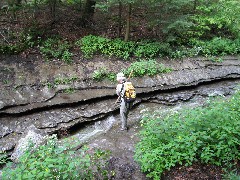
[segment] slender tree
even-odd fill
[[[119,7],[118,10],[118,32],[117,36],[120,37],[121,36],[122,28],[122,12],[123,6],[121,0],[119,0],[118,3],[119,4],[118,7]]]
[[[48,1],[51,14],[53,23],[55,22],[56,18],[56,8],[57,0],[50,0]]]
[[[121,35],[123,24],[123,20],[125,17],[125,31],[124,40],[127,41],[129,40],[131,28],[131,22],[132,8],[134,4],[135,3],[139,1],[140,0],[107,0],[106,2],[102,2],[98,3],[99,6],[97,7],[104,7],[106,10],[107,8],[109,13],[109,9],[117,7],[118,9],[118,18],[117,16],[118,23],[117,23],[118,25],[117,30],[118,28],[117,34],[118,32],[117,36],[120,37]],[[126,12],[126,16],[123,16],[123,13]]]
[[[126,22],[126,31],[124,40],[127,41],[129,40],[130,30],[131,16],[131,3],[128,3],[127,15]]]
[[[85,4],[82,17],[81,19],[81,23],[83,27],[85,27],[91,23],[89,22],[92,22],[93,17],[95,9],[96,0],[86,0],[85,3]]]

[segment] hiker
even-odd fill
[[[122,125],[121,126],[121,130],[123,131],[128,130],[127,123],[128,114],[130,109],[131,109],[132,105],[132,103],[127,103],[125,100],[124,95],[125,91],[124,84],[126,81],[126,79],[123,73],[119,73],[118,72],[117,77],[118,84],[116,88],[116,93],[120,98],[119,97],[120,103],[120,113]]]

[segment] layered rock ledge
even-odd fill
[[[33,55],[26,58],[16,56],[6,57],[0,55],[0,149],[10,151],[15,147],[17,142],[28,127],[32,124],[41,131],[48,134],[55,133],[62,129],[68,129],[77,126],[81,126],[82,123],[101,119],[118,110],[118,106],[113,106],[117,98],[115,94],[115,89],[116,83],[108,81],[96,82],[91,79],[92,73],[98,68],[103,67],[118,72],[123,68],[128,67],[130,62],[126,62],[118,60],[108,60],[99,58],[94,60],[79,60],[74,64],[68,65],[57,62],[43,62],[38,56]],[[172,72],[151,77],[132,78],[131,80],[136,88],[138,97],[135,106],[143,101],[153,101],[159,103],[171,104],[179,99],[183,100],[187,100],[197,92],[192,92],[188,94],[171,96],[171,93],[181,89],[195,87],[203,83],[209,83],[222,80],[236,80],[236,84],[240,78],[240,61],[239,57],[233,57],[229,56],[224,58],[223,62],[214,62],[210,61],[205,58],[201,58],[178,60],[159,60],[159,62],[173,69]],[[55,79],[59,79],[57,84]]]

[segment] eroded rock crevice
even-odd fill
[[[90,79],[91,73],[95,70],[92,63],[79,63],[74,65],[62,66],[57,65],[34,64],[38,62],[26,61],[36,65],[29,69],[26,63],[18,62],[22,65],[11,64],[7,64],[6,61],[0,61],[0,68],[9,68],[10,71],[5,71],[1,72],[0,110],[0,138],[1,150],[9,151],[13,149],[18,141],[29,126],[33,125],[42,132],[49,134],[55,133],[62,130],[72,129],[76,129],[86,122],[94,122],[99,120],[108,118],[109,115],[118,113],[118,106],[113,106],[116,100],[115,89],[116,84],[108,81],[96,82]],[[135,107],[144,102],[151,102],[168,105],[175,105],[181,102],[188,101],[198,98],[218,95],[223,96],[227,96],[233,94],[240,81],[240,60],[236,57],[226,57],[223,62],[213,62],[200,59],[192,59],[177,61],[161,61],[164,65],[173,69],[172,72],[151,77],[132,78],[131,80],[136,88],[138,97],[135,103]],[[38,83],[43,82],[55,77],[63,76],[68,75],[69,77],[76,76],[80,78],[68,85],[59,85],[54,88],[50,88],[46,85],[37,85]],[[63,90],[69,87],[73,88],[74,92],[64,94]],[[21,81],[19,74],[24,73],[24,79]],[[11,77],[11,82],[3,81]],[[118,62],[108,62],[116,65]],[[117,67],[116,72],[121,71]]]

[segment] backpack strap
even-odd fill
[[[123,90],[125,81],[123,81],[121,90],[120,91],[120,97]],[[122,96],[122,98],[123,98],[123,97]]]

